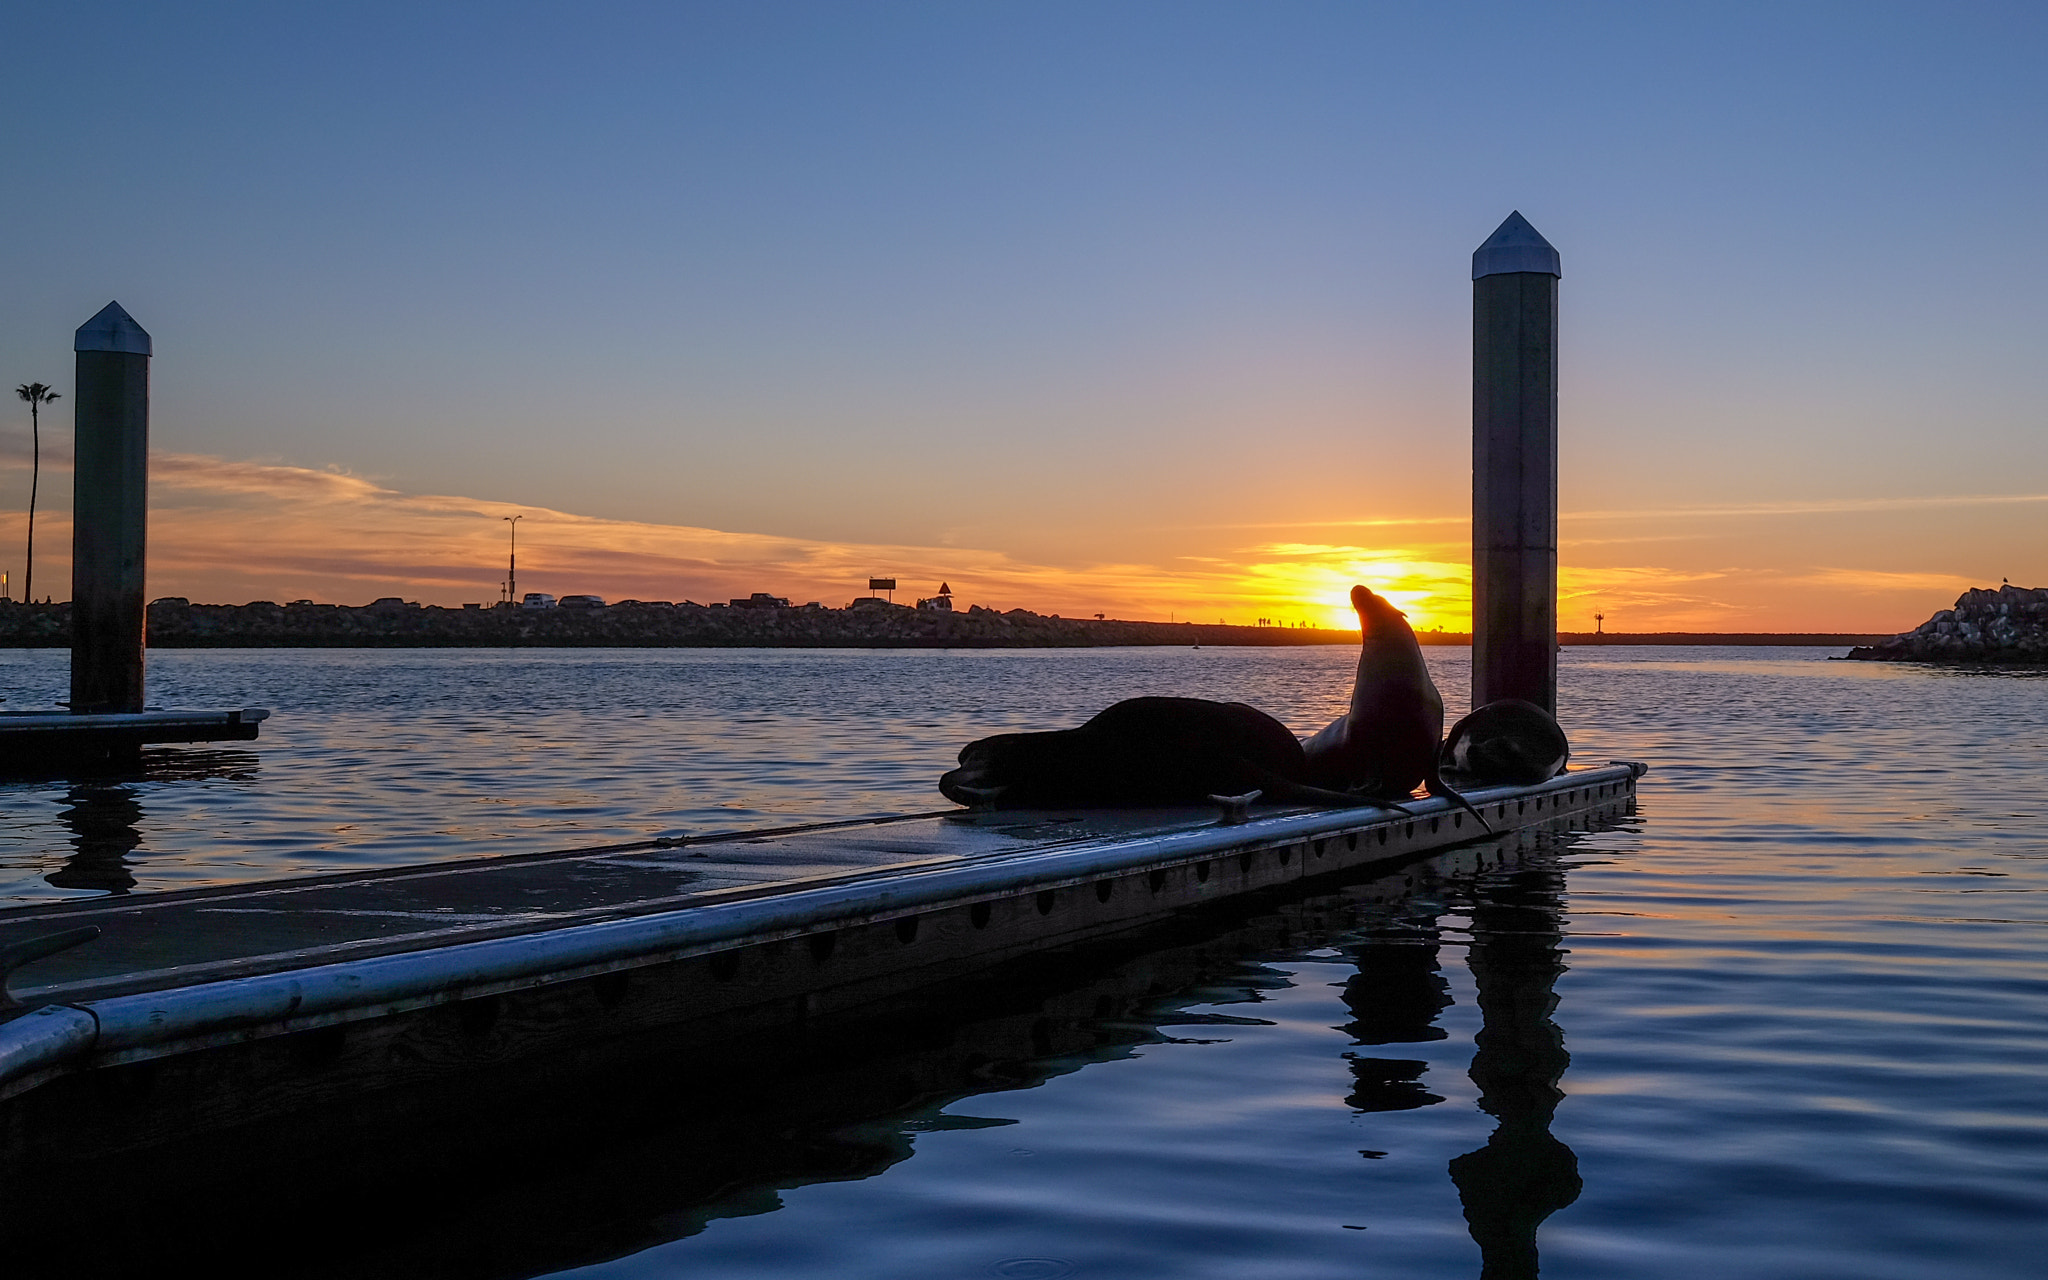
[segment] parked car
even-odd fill
[[[559,602],[559,607],[566,608],[606,608],[606,603],[602,597],[590,594],[573,594],[562,597]]]
[[[546,593],[530,592],[524,595],[521,604],[521,608],[532,609],[547,609],[557,607],[558,602],[555,596]]]

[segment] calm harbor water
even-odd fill
[[[429,1224],[276,1263],[274,1274],[646,1277],[1333,1277],[1531,1275],[1578,1277],[2010,1277],[2039,1275],[2048,1235],[2048,678],[1828,662],[1815,650],[1598,648],[1564,654],[1561,702],[1578,761],[1649,760],[1636,817],[1558,841],[1526,871],[1425,887],[1392,909],[1326,891],[1035,975],[1003,1000],[930,1007],[917,1032],[818,1056],[795,1084],[722,1099],[711,1119],[689,1099],[529,1165],[479,1169]],[[260,743],[157,753],[139,780],[1,786],[0,893],[23,902],[941,807],[933,782],[961,742],[991,731],[1066,725],[1124,695],[1169,693],[1248,700],[1307,732],[1343,706],[1353,654],[1341,649],[993,652],[163,652],[152,655],[152,692],[164,705],[273,707]],[[61,654],[0,653],[8,707],[48,704],[64,678]],[[1466,653],[1434,649],[1429,657],[1450,705],[1464,705]]]

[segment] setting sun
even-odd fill
[[[1246,566],[1246,595],[1279,621],[1300,620],[1328,629],[1357,630],[1357,621],[1349,603],[1350,588],[1363,583],[1401,608],[1415,630],[1462,630],[1469,626],[1470,576],[1468,565],[1436,556],[1456,554],[1451,546],[1419,548],[1383,548],[1285,543],[1254,548],[1254,562]]]

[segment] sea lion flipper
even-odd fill
[[[1439,771],[1433,769],[1425,781],[1425,789],[1429,795],[1450,800],[1458,807],[1473,815],[1488,835],[1497,834],[1481,812],[1475,807],[1459,792],[1451,787],[1443,780]]]
[[[1308,804],[1337,808],[1379,807],[1407,812],[1391,802],[1354,791],[1339,791],[1294,780],[1247,760],[1245,771],[1259,783],[1268,802]]]

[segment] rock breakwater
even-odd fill
[[[1917,628],[1866,647],[1854,648],[1847,656],[1853,660],[2010,664],[2048,664],[2048,588],[2025,589],[2006,585],[1995,590],[1975,588],[1965,592],[1951,609],[1943,610]]]

